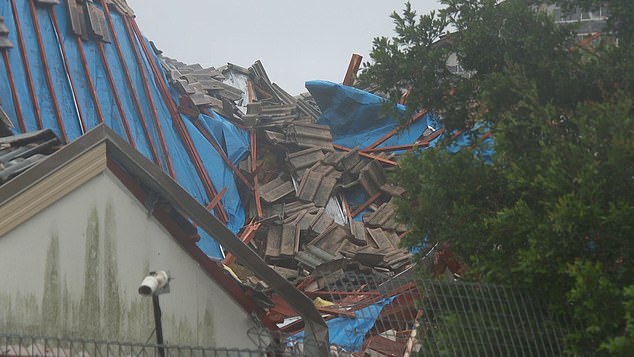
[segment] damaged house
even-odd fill
[[[398,243],[408,229],[396,220],[395,199],[404,193],[388,179],[403,152],[432,145],[444,131],[433,115],[421,111],[408,119],[402,106],[397,107],[393,118],[384,114],[385,99],[350,85],[361,58],[354,57],[343,85],[321,81],[306,82],[308,92],[294,97],[272,82],[260,61],[247,68],[231,63],[216,69],[169,59],[143,37],[125,0],[55,1],[8,0],[0,3],[0,93],[2,112],[0,147],[0,266],[5,273],[0,280],[0,334],[39,335],[145,343],[159,337],[152,299],[138,294],[139,283],[149,272],[164,271],[169,275],[169,292],[160,295],[163,344],[324,355],[331,349],[379,355],[406,355],[416,350],[416,331],[422,311],[416,303],[421,297],[412,279],[413,256]],[[25,344],[0,337],[0,356]]]

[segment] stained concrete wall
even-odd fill
[[[165,343],[226,347],[255,348],[246,332],[255,326],[249,315],[222,290],[174,240],[133,196],[108,172],[98,176],[21,225],[0,238],[0,332],[146,342],[151,335],[154,327],[151,298],[140,296],[137,292],[138,285],[147,272],[154,270],[165,270],[171,272],[170,293],[160,296],[163,319]]]

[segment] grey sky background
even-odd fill
[[[394,11],[400,12],[406,0],[267,0],[227,0],[223,1],[203,0],[127,0],[137,16],[137,21],[144,35],[154,42],[167,56],[189,64],[198,63],[206,67],[210,66],[219,67],[229,62],[247,67],[257,60],[261,60],[271,79],[294,96],[304,91],[304,81],[321,79],[336,82],[342,81],[352,53],[360,53],[368,61],[373,38],[393,35],[393,23],[389,15]],[[411,0],[412,6],[418,13],[422,14],[441,7],[438,0]]]

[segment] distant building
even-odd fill
[[[609,17],[609,11],[606,7],[602,6],[595,10],[591,11],[584,11],[577,9],[573,12],[567,12],[562,10],[559,6],[551,5],[544,5],[542,8],[552,15],[556,23],[561,24],[577,24],[576,35],[580,42],[605,31],[607,26],[607,21]],[[465,70],[461,65],[456,53],[451,53],[446,62],[447,69],[452,73],[468,78],[474,74],[474,72]],[[450,36],[445,36],[436,42],[436,45],[443,46],[452,46]]]
[[[559,6],[550,5],[545,8],[551,14],[552,14],[556,23],[563,24],[578,24],[577,31],[577,35],[582,39],[589,35],[599,32],[605,31],[609,16],[609,12],[607,8],[603,6],[593,11],[582,11],[581,9],[577,9],[573,12],[564,12]]]

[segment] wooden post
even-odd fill
[[[348,86],[352,86],[354,83],[355,76],[359,69],[362,61],[362,56],[358,54],[353,54],[352,56],[347,70],[343,81],[343,84]]]

